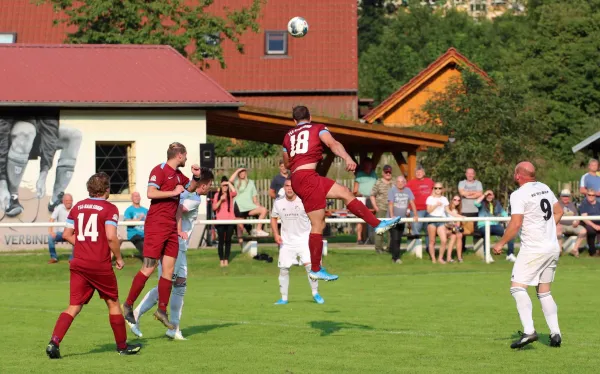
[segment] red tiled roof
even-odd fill
[[[242,104],[170,46],[134,45],[45,45],[5,44],[0,47],[0,105],[94,106],[125,106],[200,107],[223,106],[236,107]]]
[[[386,99],[362,118],[369,123],[373,123],[382,117],[389,109],[393,107],[399,102],[427,82],[429,78],[450,64],[459,64],[465,66],[485,78],[489,80],[489,76],[480,68],[460,53],[454,48],[449,48],[444,54],[439,57],[432,63]]]

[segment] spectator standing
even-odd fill
[[[383,170],[383,175],[374,185],[370,195],[370,201],[376,213],[376,218],[384,218],[388,217],[388,192],[392,185],[392,167],[389,165],[384,165]],[[383,253],[384,235],[375,235],[375,249],[377,253]]]
[[[388,211],[390,215],[390,218],[399,217],[406,218],[409,205],[412,211],[416,210],[413,193],[410,189],[405,187],[407,182],[404,176],[397,176],[395,185],[390,188],[388,192]],[[401,264],[400,254],[401,238],[405,228],[405,223],[400,223],[391,229],[390,251],[392,255],[392,261],[395,263]],[[414,218],[418,221],[418,216]]]
[[[353,187],[353,194],[366,205],[368,209],[373,209],[370,198],[374,186],[378,179],[371,159],[367,157],[361,163],[355,177],[355,181]],[[364,244],[367,238],[363,238],[363,230],[365,226],[361,223],[357,223],[357,244]]]
[[[48,242],[50,257],[49,264],[53,264],[58,262],[58,257],[56,251],[56,242],[68,242],[63,237],[64,227],[49,227],[48,230],[49,235]],[[50,222],[65,223],[69,213],[73,205],[73,198],[71,194],[63,194],[62,203],[57,206],[52,213],[50,220]],[[72,252],[68,261],[71,261],[73,256]]]
[[[577,236],[577,238],[574,246],[570,253],[574,256],[579,258],[579,249],[583,241],[586,237],[586,230],[579,220],[575,221],[567,220],[561,220],[557,226],[557,235],[561,248],[563,247],[563,236]],[[575,205],[571,200],[571,192],[567,189],[563,189],[560,194],[559,204],[560,204],[563,210],[563,217],[575,216],[580,215]]]
[[[283,160],[279,160],[279,173],[275,176],[273,178],[270,185],[269,191],[269,195],[273,200],[277,198],[282,190],[286,180],[289,176],[289,172],[285,166]]]
[[[598,191],[588,187],[586,193],[586,198],[580,206],[580,212],[582,216],[600,216],[600,204],[596,198]],[[582,220],[585,225],[588,248],[590,256],[597,256],[596,249],[596,238],[600,230],[600,220]]]
[[[496,201],[493,191],[488,190],[474,202],[474,206],[478,208],[478,217],[508,217],[508,214],[497,199]],[[490,221],[490,234],[501,238],[504,234],[504,227],[500,222],[494,221]],[[514,239],[508,241],[508,250],[506,260],[512,262],[516,262],[516,257],[514,254]],[[481,236],[485,237],[485,221],[477,221],[477,229]],[[491,253],[489,247],[487,253]]]
[[[429,196],[431,196],[433,192],[434,183],[432,179],[425,177],[426,173],[422,166],[418,165],[416,169],[415,174],[415,178],[407,182],[407,186],[411,191],[415,197],[415,204],[417,211],[417,217],[423,218],[428,216],[426,202]],[[424,224],[419,222],[414,222],[412,225],[412,234],[420,236]],[[425,225],[425,243],[428,243],[427,223]],[[410,216],[414,216],[414,211],[412,211]]]
[[[591,159],[588,163],[588,173],[583,175],[580,181],[580,193],[585,196],[587,196],[587,191],[590,189],[594,189],[596,196],[596,198],[600,197],[600,177],[598,174],[599,162],[595,159]]]
[[[220,188],[213,198],[212,207],[216,214],[216,220],[231,220],[235,219],[234,208],[234,199],[237,194],[236,189],[226,176],[223,176],[221,180]],[[234,230],[236,226],[232,224],[228,225],[215,225],[218,233],[218,251],[221,267],[227,267],[229,261],[232,238]]]
[[[429,243],[429,252],[432,262],[434,263],[438,262],[445,265],[444,255],[447,242],[447,231],[445,222],[429,222],[427,227]],[[434,218],[445,218],[449,216],[452,216],[460,218],[461,216],[453,212],[449,208],[449,202],[446,197],[442,195],[443,189],[443,184],[438,182],[434,184],[432,195],[427,198],[426,203],[428,216]],[[436,262],[435,249],[435,245],[436,233],[440,238],[440,245],[439,258]]]
[[[124,213],[124,221],[145,221],[148,211],[148,209],[140,205],[141,199],[139,192],[133,192],[131,196],[132,205],[127,208]],[[136,226],[127,226],[127,238],[135,247],[143,259],[144,231],[144,225],[140,225]]]
[[[458,262],[461,263],[463,262],[462,253],[462,241],[463,233],[462,222],[458,221],[459,222],[450,222],[446,224],[446,225],[450,239],[448,243],[447,258],[446,262],[453,262],[452,258],[452,254],[453,248],[456,242],[457,258]],[[461,216],[462,208],[462,204],[461,199],[459,195],[455,195],[450,202],[450,206],[449,207],[450,211],[456,215]]]
[[[458,183],[458,188],[459,194],[462,199],[462,215],[466,217],[479,217],[479,210],[475,205],[476,200],[483,195],[483,188],[481,182],[476,179],[476,171],[472,168],[468,168],[465,173],[466,179]],[[474,232],[474,222],[463,222],[464,233],[462,243],[463,249],[466,249],[466,235]]]
[[[254,181],[249,179],[247,174],[247,170],[243,165],[241,168],[237,169],[229,179],[229,180],[234,186],[237,192],[237,194],[234,200],[234,211],[235,217],[245,219],[251,216],[258,216],[259,219],[265,219],[267,212],[266,208],[262,207],[258,200],[258,193]],[[253,230],[254,235],[258,237],[267,237],[269,234],[262,230],[263,224],[258,223],[255,231]],[[243,243],[242,235],[244,227],[241,223],[238,227],[238,240],[241,246]]]

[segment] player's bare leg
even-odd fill
[[[557,313],[558,313],[558,308],[551,294],[551,283],[541,283],[536,287],[537,295],[539,300],[548,326],[550,330],[550,347],[560,347],[562,342]]]
[[[127,344],[127,336],[125,324],[125,320],[121,312],[119,300],[114,300],[106,299],[105,301],[109,311],[109,321],[114,335],[117,348],[117,352],[121,355],[132,355],[136,354],[141,350],[142,346],[141,344]]]
[[[52,335],[51,339],[46,348],[46,353],[50,359],[57,359],[61,358],[59,346],[60,346],[60,343],[66,334],[72,323],[74,319],[80,312],[83,306],[81,305],[69,305],[67,309],[62,313],[60,315],[55,325]]]
[[[513,282],[511,284],[510,292],[515,299],[517,308],[523,327],[523,331],[519,339],[515,341],[510,345],[514,349],[523,347],[538,340],[538,336],[535,330],[532,314],[532,303],[527,291],[527,285]]]
[[[180,326],[180,321],[182,313],[182,309],[184,304],[184,296],[186,291],[187,285],[187,278],[177,277],[173,286],[173,291],[171,297],[170,312],[171,310],[171,319],[170,321],[176,328],[168,330],[166,334],[169,338],[177,340],[188,340],[181,335]]]
[[[148,279],[152,274],[158,265],[158,259],[144,257],[144,258],[141,270],[137,273],[133,280],[128,296],[123,306],[123,314],[125,319],[132,324],[136,324],[136,320],[133,314],[133,306],[144,287]],[[171,276],[172,274],[172,267],[171,269]]]
[[[173,276],[176,259],[175,257],[164,255],[161,261],[162,267],[162,273],[158,283],[158,298],[159,296],[158,308],[154,314],[154,317],[165,325],[169,329],[173,330],[175,327],[170,321],[166,309],[170,300],[173,283],[172,278]]]

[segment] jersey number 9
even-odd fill
[[[540,202],[540,206],[542,211],[544,214],[544,220],[548,221],[551,217],[552,215],[552,211],[550,203],[547,199],[542,199]]]

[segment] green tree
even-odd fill
[[[208,135],[207,142],[215,144],[215,153],[221,157],[255,157],[260,158],[278,155],[280,152],[281,147],[274,145],[265,143],[250,141],[245,141],[237,140],[234,144],[231,138]]]
[[[224,8],[224,17],[215,15],[214,0],[200,0],[194,1],[176,0],[35,0],[39,3],[51,3],[56,11],[62,12],[65,16],[58,19],[54,23],[63,23],[75,29],[67,34],[66,43],[81,44],[152,44],[169,45],[203,68],[209,67],[209,59],[217,60],[222,68],[226,67],[221,42],[223,38],[232,41],[239,52],[243,53],[243,45],[239,38],[249,29],[255,32],[259,30],[258,18],[262,6],[267,0],[253,0],[249,6],[233,10]]]
[[[387,22],[387,16],[394,13],[396,10],[396,6],[394,2],[390,0],[359,0],[358,13],[358,51],[359,55],[366,51],[371,44],[378,42],[381,35]]]

